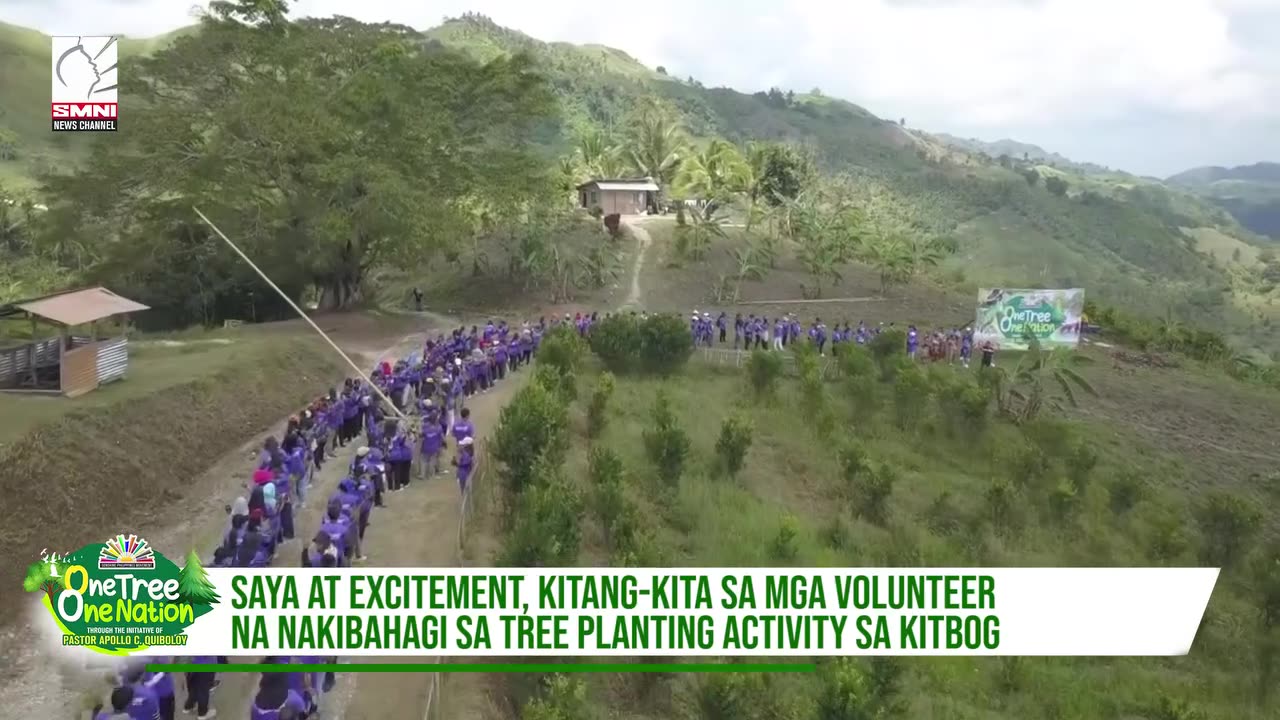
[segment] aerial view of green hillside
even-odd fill
[[[0,718],[348,720],[1273,720],[1280,706],[1280,247],[1277,164],[1206,166],[1206,155],[1270,154],[1268,85],[1207,55],[1152,69],[1203,36],[1149,39],[1111,9],[949,1],[842,8],[639,8],[635,17],[571,3],[401,3],[213,0],[184,15],[160,0],[105,0],[92,12],[54,0],[0,6],[0,465],[15,512],[0,536],[17,557],[0,581]],[[408,651],[393,645],[437,617],[373,643],[351,641],[387,607],[354,608],[335,645],[288,645],[283,629],[228,651],[212,620],[268,600],[245,590],[248,577],[315,580],[308,608],[286,607],[280,625],[326,604],[313,591],[335,576],[409,585],[408,574],[494,579],[507,572],[689,576],[710,567],[768,572],[1087,569],[1216,572],[1211,594],[1184,647],[1158,637],[1139,651],[992,653],[953,638],[941,653],[831,653],[788,630],[799,649],[680,654],[676,633],[617,630],[606,655],[560,645],[539,617],[533,654],[479,652],[529,632],[527,604],[502,639]],[[115,561],[57,572],[58,552],[133,532],[173,560],[179,610],[208,612],[141,654],[90,652],[67,610]],[[51,47],[69,31],[118,37],[118,131],[72,132],[49,125]],[[1131,628],[1041,593],[1042,626]],[[1213,10],[1164,9],[1190,29],[1276,20],[1212,3]],[[916,52],[922,27],[991,34],[990,49],[934,36],[939,53]],[[1205,116],[1239,108],[1231,142],[1197,139]],[[481,618],[491,598],[450,585],[440,596]],[[1149,124],[1160,164],[1116,151]],[[1169,618],[1186,596],[1165,592],[1142,613]]]

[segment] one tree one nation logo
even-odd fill
[[[118,42],[115,36],[53,36],[52,41],[51,65],[52,85],[52,131],[116,131],[118,106],[117,76]]]

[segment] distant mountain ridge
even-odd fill
[[[1190,169],[1171,176],[1166,179],[1168,183],[1192,187],[1225,180],[1280,183],[1280,162],[1259,162],[1254,164],[1230,167],[1214,166],[1207,166]]]
[[[1048,151],[1037,145],[1006,138],[995,141],[986,141],[975,138],[963,138],[945,133],[933,133],[934,137],[953,147],[977,153],[982,153],[994,158],[1004,156],[1017,160],[1037,161],[1057,167],[1093,174],[1105,174],[1119,172],[1098,164],[1077,162],[1058,153]]]
[[[1254,164],[1231,167],[1209,166],[1190,169],[1169,177],[1165,181],[1170,185],[1186,189],[1204,197],[1227,210],[1245,227],[1257,233],[1280,240],[1280,162],[1259,162]]]

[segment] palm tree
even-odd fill
[[[809,297],[821,299],[823,290],[823,282],[826,278],[831,280],[833,284],[838,284],[843,279],[839,269],[839,256],[836,243],[829,238],[816,237],[805,240],[798,253],[798,258],[804,265],[808,273],[814,281]]]
[[[706,201],[704,216],[710,219],[718,207],[731,201],[735,195],[746,193],[751,184],[751,168],[735,146],[722,140],[713,140],[708,147],[700,152],[692,153],[682,161],[674,182],[675,190],[683,197],[694,197]]]
[[[911,274],[913,267],[913,259],[910,248],[901,237],[894,235],[885,235],[867,241],[863,247],[863,259],[879,273],[881,296],[886,295],[888,288],[893,284],[904,282]]]
[[[756,261],[766,268],[772,269],[776,267],[776,261],[779,251],[777,236],[767,233],[749,233],[747,235],[747,245]]]
[[[684,131],[672,112],[655,101],[650,101],[640,108],[632,119],[628,137],[627,150],[634,168],[641,174],[652,178],[659,183],[659,203],[664,190],[672,181],[686,152],[687,141]]]
[[[685,259],[698,260],[703,259],[714,238],[724,239],[725,235],[723,224],[723,219],[706,219],[699,213],[690,213],[689,220],[685,225],[677,227],[676,247],[678,255]]]
[[[940,242],[935,238],[927,238],[916,235],[907,245],[910,254],[912,273],[918,273],[928,267],[936,266],[944,257],[944,251]]]
[[[627,173],[627,164],[622,147],[615,143],[609,132],[593,127],[582,130],[577,134],[574,155],[574,162],[579,181],[595,178],[615,178]]]
[[[579,258],[580,280],[595,288],[601,288],[616,281],[620,274],[620,260],[618,252],[606,244],[600,244],[590,250],[584,255]]]
[[[1096,390],[1074,368],[1090,362],[1089,358],[1062,347],[1045,350],[1036,337],[1027,337],[1028,348],[1010,374],[1006,375],[1003,369],[991,368],[992,372],[1002,375],[996,386],[1001,389],[1002,395],[998,400],[1002,410],[1018,423],[1034,420],[1046,404],[1062,410],[1063,404],[1078,407],[1077,390],[1096,397]]]

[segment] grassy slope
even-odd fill
[[[652,540],[647,550],[666,564],[678,566],[1062,566],[1195,565],[1198,539],[1190,513],[1210,483],[1173,448],[1130,436],[1130,427],[1103,420],[1086,424],[1047,422],[1028,432],[999,422],[977,440],[949,436],[934,409],[915,431],[900,432],[894,424],[890,387],[879,385],[876,411],[855,413],[841,385],[833,385],[827,398],[842,420],[837,441],[818,438],[795,380],[784,381],[776,401],[754,401],[740,373],[701,365],[696,359],[685,374],[664,381],[620,377],[608,426],[599,443],[618,453],[625,461],[627,493]],[[1255,624],[1254,610],[1239,576],[1228,573],[1219,584],[1192,654],[1185,658],[1049,659],[904,659],[904,717],[961,719],[1153,717],[1161,697],[1185,698],[1214,717],[1269,718],[1275,707],[1257,703],[1255,669],[1243,650]],[[697,698],[719,678],[679,677],[665,682],[638,676],[591,676],[588,695],[618,718],[698,718]],[[888,525],[883,527],[853,517],[834,450],[844,438],[857,438],[874,464],[886,463],[898,470]],[[684,478],[675,491],[660,486],[636,439],[648,425],[648,411],[659,387],[670,392],[694,452]],[[992,478],[1010,478],[1014,450],[1035,447],[1049,456],[1051,470],[1019,491],[1009,530],[975,529]],[[809,717],[818,679],[758,676],[735,688],[752,718]],[[1059,516],[1050,511],[1046,494],[1066,471],[1064,444],[1034,438],[1081,438],[1101,455],[1074,510]],[[742,474],[735,482],[718,477],[713,450],[722,417],[739,412],[754,422],[755,439]],[[585,437],[574,439],[566,473],[588,498],[581,565],[608,564],[610,551],[602,523],[592,509]],[[1126,477],[1139,479],[1144,498],[1129,511],[1113,511],[1109,496]],[[491,690],[517,708],[531,689],[525,680],[495,676],[488,681]],[[1169,526],[1184,543],[1167,556],[1155,556],[1151,550]],[[594,372],[580,379],[580,398],[572,423],[577,433]],[[1239,490],[1246,479],[1239,475],[1224,485]],[[495,708],[485,718],[513,717]],[[1231,402],[1209,400],[1226,413]],[[784,540],[788,522],[795,531],[794,539]],[[945,513],[935,505],[946,492]],[[959,527],[945,530],[948,519]]]
[[[58,528],[57,541],[69,549],[113,531],[150,522],[172,522],[173,518],[157,518],[170,503],[195,490],[187,482],[250,436],[297,409],[342,372],[344,365],[320,341],[301,333],[301,329],[249,334],[228,345],[194,343],[177,347],[150,346],[137,353],[128,378],[76,400],[0,395],[1,464],[7,468],[3,480],[5,497],[21,498],[28,517],[22,523],[6,525],[0,540],[20,557],[33,557],[49,542],[51,529]],[[21,566],[5,569],[3,598],[19,585]]]

